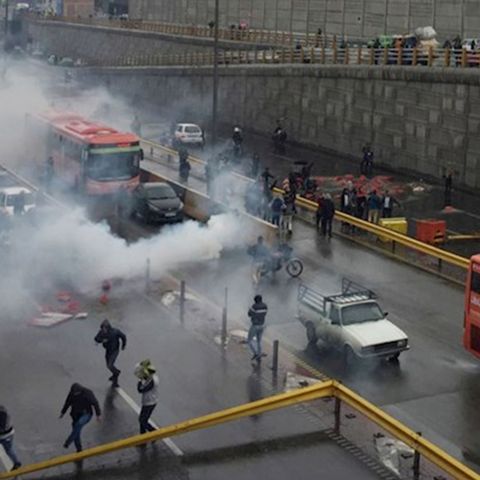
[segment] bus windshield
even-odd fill
[[[88,159],[87,174],[89,178],[99,181],[124,180],[138,176],[139,172],[140,152],[127,152],[123,153],[119,152],[104,154],[91,154]]]

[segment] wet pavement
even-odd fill
[[[249,361],[250,355],[245,345],[240,345],[225,356],[212,339],[182,326],[171,311],[142,297],[141,293],[124,287],[113,291],[108,306],[101,305],[98,299],[80,299],[83,308],[90,312],[87,320],[71,320],[48,330],[27,326],[28,316],[11,318],[0,325],[0,362],[10,368],[3,369],[0,378],[2,401],[10,410],[16,429],[16,444],[19,455],[24,463],[31,463],[65,453],[61,446],[69,430],[69,418],[58,419],[58,414],[71,384],[76,381],[92,389],[97,396],[103,411],[101,422],[92,421],[84,430],[83,441],[85,448],[138,433],[137,419],[133,406],[138,402],[133,371],[134,364],[147,357],[157,366],[160,383],[161,400],[152,418],[159,425],[165,425],[257,399],[283,389],[283,384],[273,385],[268,367],[253,370]],[[330,479],[354,478],[363,479],[378,478],[377,474],[338,445],[322,431],[331,425],[331,417],[316,420],[296,409],[287,409],[246,419],[174,438],[175,449],[160,441],[143,449],[133,449],[85,461],[82,468],[67,466],[45,473],[28,475],[21,478],[104,479],[153,479],[220,478],[223,472],[231,472],[234,478],[250,478],[248,472],[260,472],[267,477],[272,471],[278,479],[311,478],[319,471],[329,472]],[[127,349],[120,354],[118,365],[122,372],[119,389],[109,388],[102,347],[94,345],[93,338],[100,322],[106,316],[128,336]]]

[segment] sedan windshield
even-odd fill
[[[116,180],[124,180],[139,176],[139,169],[140,153],[134,152],[117,153],[105,154],[93,154],[89,156],[87,172],[89,178],[95,180],[103,181]]]
[[[176,198],[176,194],[170,187],[166,185],[161,185],[163,186],[158,186],[146,189],[147,197],[151,200],[173,199]]]
[[[362,323],[371,321],[375,321],[383,319],[384,315],[377,303],[372,302],[361,304],[353,305],[342,308],[342,323],[344,326]]]

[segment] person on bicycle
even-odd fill
[[[255,282],[258,283],[262,271],[270,269],[272,255],[269,249],[265,244],[263,236],[259,236],[255,245],[250,246],[248,250],[248,254],[252,256],[253,260],[254,270],[253,277]]]

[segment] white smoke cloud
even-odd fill
[[[39,224],[23,226],[12,234],[12,247],[17,271],[27,275],[29,280],[49,279],[51,283],[67,283],[79,291],[89,291],[97,288],[102,280],[114,278],[130,279],[144,275],[147,259],[150,259],[152,277],[158,277],[185,263],[205,261],[219,257],[222,251],[245,245],[251,235],[249,228],[234,214],[224,214],[212,217],[205,226],[193,221],[187,221],[179,225],[167,226],[157,235],[129,244],[123,239],[113,235],[106,223],[93,223],[87,220],[82,209],[69,212],[50,212]]]

